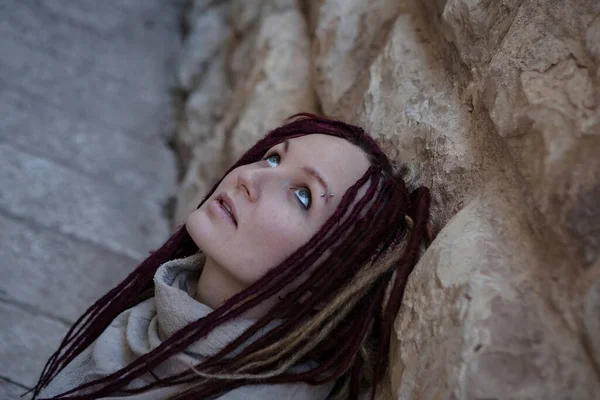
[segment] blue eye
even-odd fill
[[[309,190],[304,188],[300,189],[294,189],[294,193],[301,205],[307,210],[310,208],[311,202],[311,194]]]
[[[308,189],[304,188],[298,189],[290,188],[294,193],[300,205],[306,210],[310,209],[311,203],[311,193]],[[281,156],[277,153],[273,153],[263,158],[269,167],[274,168],[280,165],[281,160]]]
[[[277,154],[272,154],[264,159],[271,168],[277,167],[279,165],[280,161],[280,156]]]

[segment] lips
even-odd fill
[[[237,221],[235,209],[233,202],[229,196],[225,193],[222,193],[217,196],[216,200],[224,211],[231,219],[233,223],[237,226]]]

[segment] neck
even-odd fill
[[[215,310],[224,304],[228,299],[244,290],[246,287],[235,279],[227,270],[221,267],[212,260],[207,257],[199,279],[195,298],[200,302]],[[242,317],[250,319],[258,319],[264,316],[273,305],[277,297],[274,296],[242,314]]]

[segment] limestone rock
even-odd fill
[[[498,23],[481,28],[479,36],[485,36],[485,32],[498,38],[488,45],[487,54],[493,54],[489,66],[473,64],[470,58],[482,56],[483,52],[473,51],[477,41],[456,40],[460,53],[466,63],[475,65],[475,91],[487,109],[499,135],[506,139],[523,175],[531,186],[532,200],[558,238],[568,246],[569,254],[589,266],[597,258],[600,239],[600,210],[596,205],[600,188],[600,108],[598,101],[597,61],[593,43],[600,41],[600,32],[595,26],[594,17],[600,13],[600,4],[595,1],[551,1],[525,0],[519,7],[505,35],[492,34]],[[458,25],[453,26],[456,37],[460,37],[462,28]],[[513,11],[517,3],[512,4]]]
[[[195,20],[191,21],[191,29],[185,40],[177,69],[177,73],[178,83],[181,88],[189,92],[193,90],[199,85],[212,58],[217,54],[219,50],[227,41],[230,30],[226,22],[226,18],[228,14],[228,9],[227,5],[221,5],[210,7],[197,15]]]
[[[266,16],[261,24],[261,28],[257,35],[254,51],[257,60],[250,73],[249,78],[234,95],[245,98],[238,103],[243,103],[243,108],[235,111],[237,122],[231,132],[231,151],[229,164],[233,163],[246,150],[270,130],[280,125],[284,119],[300,111],[311,112],[315,110],[315,98],[310,83],[310,67],[308,34],[305,20],[298,9],[292,8]]]
[[[600,331],[600,274],[595,280],[585,295],[583,313],[584,333],[586,342],[588,343],[591,359],[592,357],[597,367],[600,366],[600,338],[598,334]],[[600,268],[596,269],[600,272]]]
[[[178,154],[181,166],[185,169],[189,167],[194,147],[199,144],[208,141],[213,134],[216,123],[223,118],[231,93],[231,83],[228,76],[226,67],[228,55],[232,45],[234,34],[229,22],[230,18],[230,2],[215,2],[215,3],[196,1],[190,11],[186,16],[189,31],[185,40],[184,47],[181,53],[177,72],[179,84],[178,89],[181,98],[185,99],[184,104],[179,104],[179,124],[175,137],[175,147]]]
[[[318,7],[318,11],[312,11],[318,15],[317,24],[314,32],[313,47],[314,62],[316,73],[316,88],[325,114],[331,114],[342,97],[357,81],[360,75],[364,72],[383,45],[390,26],[398,12],[399,2],[391,0],[377,0],[373,1],[353,0],[326,0]]]
[[[500,2],[491,0],[449,0],[442,9],[442,17],[444,22],[443,31],[447,40],[454,43],[458,49],[461,59],[471,68],[481,69],[488,63],[513,22],[516,14],[523,0],[505,0]]]
[[[540,266],[540,245],[532,234],[518,189],[506,189],[506,182],[495,182],[461,210],[443,230],[421,260],[410,278],[403,304],[395,326],[397,336],[392,341],[392,384],[398,399],[443,398],[520,398],[594,399],[600,389],[600,383],[580,341],[568,328],[561,316],[548,303],[542,282],[536,272]]]
[[[252,69],[248,67],[254,65],[257,56],[255,52],[256,38],[260,26],[257,24],[253,24],[245,31],[243,33],[231,51],[231,55],[228,66],[229,76],[233,87],[237,87],[239,85],[243,85],[250,75]]]
[[[250,29],[252,25],[255,25],[260,18],[261,10],[267,2],[263,0],[234,0],[231,5],[231,17],[232,25],[238,34],[242,35]]]
[[[600,216],[600,116],[598,76],[600,48],[600,3],[592,1],[548,1],[526,0],[517,2],[449,1],[443,11],[443,30],[457,47],[461,60],[471,68],[472,78],[468,90],[477,109],[480,105],[488,111],[496,131],[507,144],[529,192],[528,202],[532,205],[531,215],[538,215],[536,224],[547,239],[546,252],[552,254],[547,272],[552,303],[575,332],[582,330],[590,337],[589,329],[597,322],[591,317],[593,284],[599,280]]]
[[[303,7],[302,11],[303,11],[307,19],[308,24],[309,34],[314,39],[315,30],[318,24],[319,17],[320,11],[322,6],[326,0],[311,0],[313,1],[305,2],[301,3]]]
[[[227,80],[225,65],[225,51],[220,51],[210,62],[205,73],[205,77],[199,87],[190,94],[183,108],[183,113],[176,136],[176,148],[182,164],[187,167],[190,161],[194,147],[207,141],[213,134],[216,123],[223,118],[231,95],[231,89]]]
[[[369,68],[363,82],[356,85],[343,101],[336,113],[337,117],[355,122],[364,127],[377,139],[398,163],[412,162],[418,165],[421,172],[421,181],[433,190],[436,207],[441,223],[460,209],[473,193],[480,189],[482,183],[502,173],[510,159],[507,148],[494,134],[488,118],[481,112],[473,113],[460,97],[452,77],[446,67],[443,48],[435,42],[435,33],[425,28],[423,15],[416,11],[418,7],[417,3],[404,5],[388,35],[388,41]]]

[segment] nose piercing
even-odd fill
[[[321,193],[321,197],[325,197],[327,195],[325,193]],[[331,193],[330,192],[329,197],[333,197],[334,195],[335,194]]]

